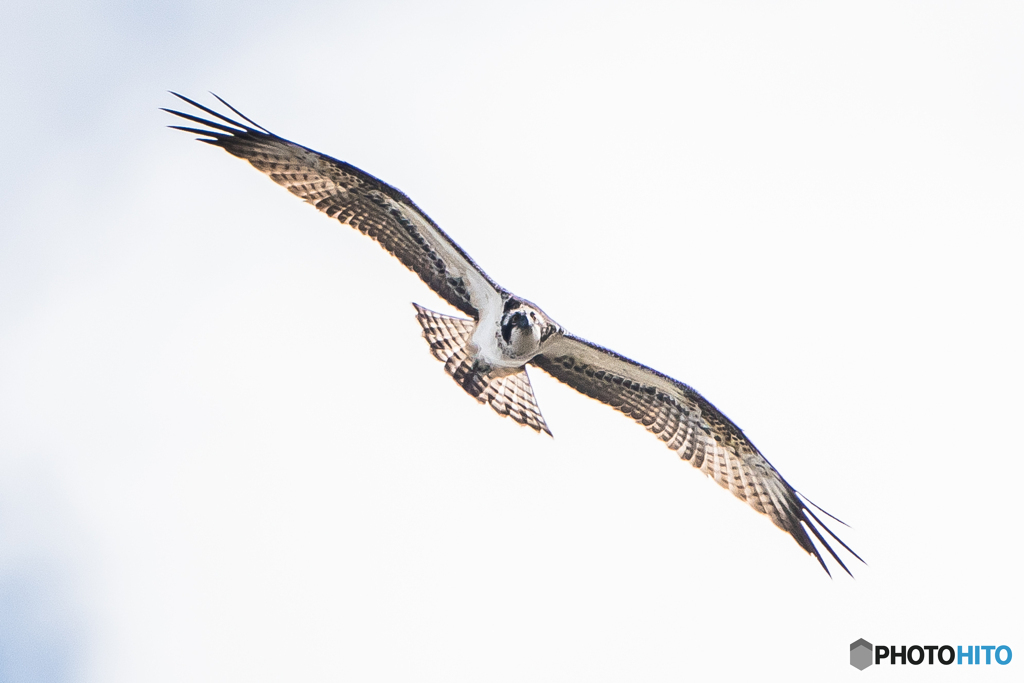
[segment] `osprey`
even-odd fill
[[[680,456],[785,531],[830,574],[821,554],[810,538],[809,531],[849,575],[850,572],[818,527],[859,560],[863,561],[817,517],[808,505],[843,523],[796,492],[732,421],[692,388],[657,371],[568,332],[534,304],[500,287],[443,231],[402,192],[358,168],[282,138],[261,127],[216,95],[244,124],[176,93],[172,94],[217,120],[169,109],[164,111],[206,127],[170,126],[200,136],[199,140],[219,147],[244,160],[317,209],[371,237],[417,275],[443,299],[470,318],[453,317],[413,304],[432,354],[444,364],[445,371],[470,395],[500,414],[537,431],[551,434],[535,400],[526,367],[532,364],[585,395],[611,406],[645,427]]]

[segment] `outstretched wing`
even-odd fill
[[[200,135],[200,141],[221,147],[233,155],[246,160],[280,185],[325,213],[373,238],[416,274],[442,298],[466,314],[477,318],[490,300],[500,298],[501,288],[478,267],[467,254],[403,193],[360,169],[279,137],[259,126],[218,97],[220,101],[246,123],[238,122],[176,93],[171,93],[219,121],[211,120],[169,109],[165,111],[206,127],[170,126]]]
[[[686,460],[790,534],[803,549],[817,558],[826,572],[830,573],[820,552],[811,541],[808,530],[849,575],[849,570],[826,540],[819,527],[858,559],[857,555],[822,522],[798,493],[761,454],[737,426],[692,388],[609,350],[567,333],[530,362],[584,394],[616,408],[648,429]]]

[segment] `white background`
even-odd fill
[[[434,2],[42,3],[13,0],[0,23],[0,620],[0,679],[7,681],[665,681],[781,677],[815,681],[862,677],[1009,680],[1024,666],[1020,546],[1024,138],[1024,7],[1019,2],[610,4]],[[632,422],[535,371],[533,386],[556,439],[543,438],[471,401],[430,357],[408,302],[448,311],[426,287],[369,240],[315,212],[238,160],[169,129],[170,88],[212,104],[211,89],[274,132],[355,164],[407,192],[502,285],[540,305],[567,328],[693,385],[738,423],[792,484],[853,527],[833,526],[868,562],[830,579],[789,537],[690,468]],[[852,669],[847,646],[861,636],[877,644],[1009,644],[1016,654],[1011,666]]]

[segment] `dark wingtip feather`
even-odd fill
[[[804,511],[808,514],[837,542],[848,552],[861,562],[866,565],[867,563],[841,539],[833,532],[815,515],[813,511],[805,507]],[[817,508],[822,512],[832,518],[837,519],[830,514],[820,508]],[[844,523],[844,526],[850,527]],[[819,507],[815,505],[814,507]]]
[[[244,134],[251,131],[241,124],[232,122],[232,126],[212,121],[190,114],[174,110],[163,108],[163,110],[171,114],[190,121],[236,135]]]
[[[170,91],[171,94],[215,118],[236,128],[228,129],[223,124],[219,124],[212,121],[201,119],[192,115],[186,114],[176,111],[170,110],[170,112],[181,117],[237,134],[239,129],[245,132],[254,133],[266,133],[267,131],[261,127],[252,128],[221,114],[214,110],[180,94]],[[234,108],[230,108],[237,113],[239,113]],[[242,118],[248,120],[243,115]]]
[[[207,108],[195,101],[185,96],[173,91],[167,91],[171,94],[185,102],[195,107],[208,112]]]
[[[211,90],[210,94],[212,95],[233,112],[247,122],[264,133],[270,134],[270,131],[258,124],[248,117],[243,114],[229,103]]]
[[[838,563],[849,576],[853,577],[852,573],[836,552],[812,523],[808,519],[805,523],[807,527],[824,547],[835,561]],[[845,547],[847,545],[840,540],[826,527],[819,520],[813,513],[805,509],[824,529]],[[820,563],[825,569],[831,578],[831,574],[826,565],[820,552],[816,548],[814,553]]]
[[[798,495],[806,502],[815,508],[822,513],[826,515],[835,521],[850,529],[850,526],[843,521],[822,508],[801,493]]]
[[[217,139],[227,138],[229,136],[219,133],[202,129],[189,127],[185,126],[169,125],[168,128],[179,130]]]
[[[818,526],[848,552],[863,564],[868,564],[840,538],[806,505],[801,505],[802,528],[809,529],[819,543],[844,570],[852,578],[853,574],[824,536],[818,529]],[[825,563],[822,554],[812,543],[813,554],[828,574],[832,576]],[[849,527],[843,522],[804,497],[798,493],[800,498],[831,518]]]

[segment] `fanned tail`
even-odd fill
[[[446,372],[468,393],[482,403],[487,404],[500,415],[510,417],[517,423],[551,435],[537,403],[525,367],[518,370],[495,371],[489,368],[480,368],[474,359],[470,348],[472,336],[476,323],[471,320],[444,315],[413,304],[425,338],[434,357],[444,363]]]

